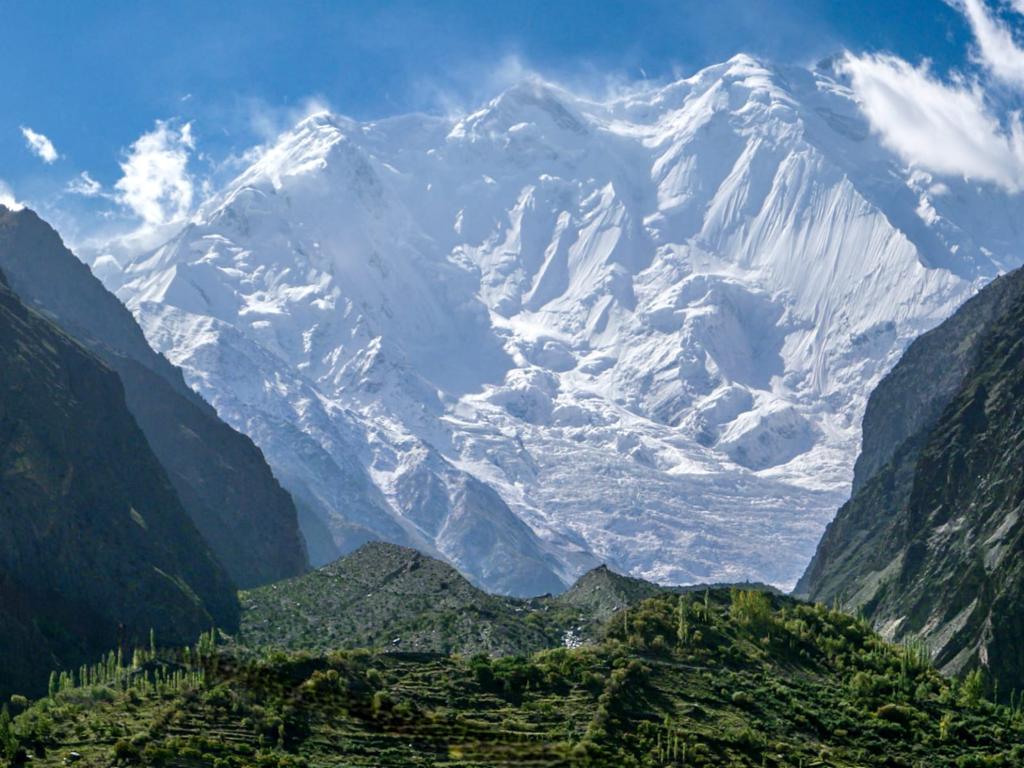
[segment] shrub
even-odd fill
[[[115,762],[119,764],[136,764],[141,762],[142,754],[138,747],[125,739],[120,739],[115,744],[113,749]]]
[[[890,703],[882,706],[876,711],[875,716],[883,720],[901,725],[908,726],[913,722],[917,714],[916,710],[906,706]]]
[[[982,669],[978,668],[967,674],[963,680],[959,693],[959,703],[963,706],[969,708],[976,708],[980,703],[984,695],[985,689],[985,683]]]
[[[753,697],[748,693],[744,691],[736,691],[730,697],[733,704],[746,707],[754,705]]]

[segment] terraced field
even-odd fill
[[[933,670],[921,648],[891,646],[873,634],[862,619],[756,591],[710,590],[703,593],[663,594],[612,616],[597,643],[580,648],[547,650],[525,657],[460,656],[424,653],[348,651],[325,654],[270,652],[258,656],[228,645],[215,648],[208,637],[201,648],[141,656],[141,666],[114,664],[58,680],[53,696],[27,706],[15,719],[12,733],[18,749],[35,755],[33,765],[58,766],[70,759],[84,768],[125,764],[226,768],[244,766],[338,768],[556,766],[654,767],[659,766],[844,766],[928,767],[1015,766],[1024,762],[1024,718],[1019,708],[994,705],[982,676],[950,681]]]

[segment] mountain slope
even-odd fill
[[[476,588],[450,566],[411,549],[383,543],[369,543],[348,556],[305,576],[242,593],[243,618],[238,643],[249,647],[328,651],[340,648],[376,647],[409,652],[519,654],[561,645],[563,635],[578,619],[578,613],[537,616],[538,621],[524,622],[524,616],[554,607],[549,599],[528,601],[490,595]]]
[[[218,419],[212,408],[185,384],[180,371],[151,349],[140,329],[124,306],[65,248],[57,233],[30,210],[12,211],[0,206],[0,265],[19,296],[97,354],[105,363],[118,373],[125,388],[128,407],[171,480],[187,512],[237,584],[251,586],[302,573],[306,564],[293,502],[272,475],[256,445]]]
[[[444,557],[481,586],[521,595],[554,591],[599,563],[662,583],[758,580],[791,587],[848,490],[866,397],[910,341],[948,316],[982,284],[1020,262],[1017,231],[1021,202],[995,189],[910,171],[872,135],[851,92],[833,71],[776,67],[740,55],[679,82],[596,101],[536,80],[520,83],[470,114],[448,118],[413,115],[365,123],[321,112],[304,120],[267,147],[168,244],[136,258],[113,282],[155,347],[167,355],[228,422],[251,436],[307,513],[330,531],[338,552],[379,537]]]
[[[857,491],[892,458],[902,443],[935,423],[961,385],[969,370],[979,363],[984,341],[991,325],[1000,318],[1008,305],[1024,292],[1024,273],[1017,271],[996,279],[979,294],[961,306],[951,318],[913,342],[898,363],[871,394],[864,415],[862,447],[855,466],[853,490]]]
[[[0,530],[0,694],[35,693],[45,689],[48,671],[89,661],[122,642],[142,642],[152,628],[164,642],[186,642],[214,623],[230,628],[238,624],[238,606],[233,586],[185,514],[167,477],[128,410],[117,374],[21,302],[0,278]]]
[[[558,596],[556,600],[559,605],[573,608],[581,614],[604,622],[620,610],[666,591],[668,589],[642,580],[623,576],[615,573],[604,565],[587,572],[564,593]]]
[[[879,463],[871,453],[893,436],[890,423],[881,438],[868,436],[885,414],[921,402],[929,404],[918,408],[920,428],[897,446],[890,461],[864,481],[831,525],[798,589],[818,600],[838,600],[852,608],[860,608],[893,638],[917,637],[927,642],[938,664],[948,672],[962,672],[982,665],[996,677],[1004,693],[1024,687],[1022,644],[1024,617],[1020,606],[1024,582],[1020,554],[1024,545],[1020,518],[1024,503],[1024,387],[1024,272],[1018,271],[995,282],[934,332],[916,342],[871,400],[865,422],[865,466]]]
[[[591,570],[565,593],[524,599],[493,595],[476,588],[451,566],[411,549],[383,543],[370,543],[309,575],[242,593],[243,618],[237,642],[243,647],[327,651],[343,648],[382,648],[405,652],[514,655],[594,641],[600,625],[622,608],[636,605],[645,599],[672,589],[616,574],[604,566]]]

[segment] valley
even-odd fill
[[[807,3],[800,0],[469,2],[308,2],[0,3],[5,108],[0,109],[0,768],[1018,768],[1024,764],[1024,215],[1024,0],[919,0]]]

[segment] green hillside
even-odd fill
[[[7,746],[34,755],[33,765],[107,766],[118,763],[164,766],[447,766],[451,768],[520,766],[1011,766],[1024,761],[1024,718],[1019,710],[991,704],[979,674],[959,683],[939,676],[920,650],[886,644],[861,619],[763,592],[720,589],[682,594],[663,594],[617,614],[603,627],[601,643],[581,648],[547,650],[524,658],[345,651],[326,655],[274,652],[254,657],[229,646],[213,649],[207,639],[201,647],[151,660],[147,651],[128,665],[111,658],[104,667],[85,674],[93,684],[73,686],[65,677],[62,690],[18,713]]]

